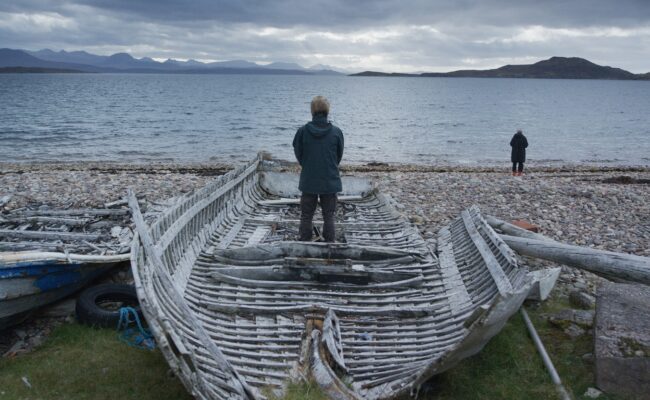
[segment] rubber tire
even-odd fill
[[[110,328],[116,329],[120,318],[120,314],[119,310],[108,310],[101,307],[102,302],[123,302],[125,306],[130,306],[136,309],[143,324],[145,323],[143,316],[141,312],[135,288],[133,285],[119,284],[100,284],[83,290],[77,300],[75,309],[78,322],[94,327]]]

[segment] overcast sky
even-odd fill
[[[432,0],[329,0],[325,1],[293,0],[256,1],[236,0],[0,0],[0,47],[29,49],[80,50],[106,55],[118,52],[128,52],[137,57],[218,60],[244,59],[262,63],[273,61],[296,62],[305,66],[321,63],[354,70],[415,71],[444,71],[469,68],[484,69],[511,63],[530,63],[553,56],[579,56],[603,65],[620,67],[637,73],[650,71],[650,0],[483,0],[436,1]]]

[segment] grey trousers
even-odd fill
[[[317,205],[320,196],[320,203],[324,221],[323,232],[323,236],[326,242],[335,242],[335,226],[334,221],[337,199],[337,194],[315,194],[303,193],[300,200],[301,211],[301,215],[299,231],[300,241],[310,241],[313,233],[313,218]]]

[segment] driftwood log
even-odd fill
[[[544,259],[577,268],[586,270],[609,279],[631,281],[650,285],[650,258],[627,254],[601,250],[585,247],[569,245],[558,242],[542,235],[530,232],[493,217],[487,217],[486,221],[494,228],[506,233],[499,236],[514,250],[521,255]]]

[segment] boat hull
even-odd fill
[[[125,260],[126,256],[113,256],[105,260],[84,260],[78,256],[72,255],[61,257],[55,253],[22,252],[18,253],[0,253],[0,331],[18,322],[29,312],[47,304],[54,302],[67,296],[84,287],[90,282]]]
[[[133,195],[130,202],[138,231],[132,250],[132,266],[141,307],[167,361],[191,394],[200,399],[265,398],[270,393],[281,397],[289,380],[314,379],[332,399],[391,399],[416,392],[423,382],[481,350],[522,304],[533,283],[526,268],[519,265],[513,253],[483,219],[476,207],[465,211],[439,233],[436,246],[426,242],[415,227],[393,207],[393,201],[375,190],[366,180],[344,177],[337,215],[337,240],[336,244],[295,242],[300,213],[297,196],[297,174],[268,173],[257,159],[186,198],[150,226],[145,225]]]

